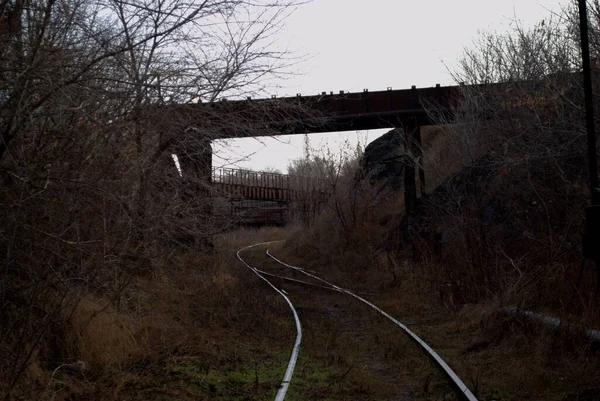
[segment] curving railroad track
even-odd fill
[[[365,304],[389,320],[398,327],[422,348],[430,356],[437,366],[450,380],[456,391],[465,399],[469,401],[478,401],[472,392],[437,352],[404,324],[374,304],[354,292],[336,285],[319,277],[311,271],[286,263],[275,256],[270,252],[268,245],[284,241],[272,241],[255,244],[241,249],[237,252],[237,257],[245,266],[284,298],[293,313],[296,326],[297,335],[283,380],[274,401],[284,401],[291,382],[300,351],[300,346],[302,338],[302,330],[298,311],[292,303],[286,291],[282,288],[276,287],[271,280],[285,282],[334,292],[347,295]],[[277,273],[267,271],[251,265],[240,255],[245,251],[267,245],[266,256],[276,263],[280,268]],[[306,279],[295,278],[299,276]]]

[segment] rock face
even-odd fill
[[[393,129],[371,143],[366,148],[361,163],[361,170],[360,174],[357,178],[360,180],[367,179],[372,183],[380,183],[381,189],[388,188],[393,190],[397,190],[401,187],[403,180],[403,173],[407,155],[404,140],[402,134],[402,129]]]

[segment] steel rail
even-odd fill
[[[424,341],[420,337],[399,321],[372,303],[346,289],[342,288],[316,276],[306,272],[302,268],[288,264],[273,256],[267,248],[266,254],[277,262],[287,267],[300,272],[331,286],[335,290],[345,293],[353,297],[366,304],[390,320],[404,331],[424,349],[434,359],[465,397],[469,401],[479,401],[466,385],[445,361]]]
[[[257,269],[260,274],[284,280],[298,283],[318,288],[336,292],[343,292],[343,291],[324,285],[320,285],[301,280],[275,274],[267,272],[263,270]],[[373,295],[372,293],[362,292],[356,292],[357,294],[368,295]]]
[[[256,269],[256,271],[262,275],[263,275],[284,280],[292,282],[294,282],[306,285],[328,290],[338,292],[342,292],[338,290],[327,286],[321,285],[316,284],[305,281],[292,278],[274,274],[264,271],[265,270]]]
[[[302,331],[299,317],[295,308],[287,295],[275,286],[268,280],[262,276],[258,269],[255,268],[248,264],[240,255],[241,252],[258,246],[271,244],[278,241],[273,241],[269,242],[264,242],[248,246],[238,250],[236,254],[238,259],[249,269],[272,288],[280,295],[284,298],[293,313],[297,332],[295,341],[281,385],[274,400],[277,401],[284,401],[290,383],[294,372],[298,357],[302,338]]]

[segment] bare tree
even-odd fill
[[[460,279],[456,279],[457,271],[447,273],[455,277],[448,280],[470,289],[462,293],[476,298],[492,288],[504,288],[540,265],[551,267],[572,263],[579,258],[577,246],[583,207],[586,201],[585,136],[583,110],[582,76],[580,70],[579,39],[574,17],[576,9],[573,3],[559,14],[528,29],[515,22],[512,31],[505,34],[483,34],[473,48],[466,49],[455,74],[456,81],[464,83],[461,103],[455,112],[456,120],[445,126],[446,151],[453,155],[452,175],[446,174],[438,195],[427,199],[435,216],[428,222],[434,227],[443,226],[445,241],[456,251],[454,256],[471,266]],[[598,9],[593,4],[592,27],[593,43],[597,43]],[[555,303],[560,303],[563,298],[557,295]]]
[[[357,218],[357,211],[358,193],[353,189],[354,179],[363,150],[360,142],[354,149],[347,141],[335,152],[328,148],[314,149],[306,139],[304,157],[293,160],[288,164],[288,174],[290,175],[291,185],[298,193],[296,208],[302,223],[307,226],[325,209],[332,210],[345,231],[351,230]]]
[[[248,1],[236,0],[0,0],[0,176],[0,249],[3,259],[0,276],[0,386],[5,400],[16,394],[36,398],[37,387],[23,381],[28,366],[35,363],[52,370],[54,365],[72,361],[78,354],[68,336],[69,315],[82,297],[93,294],[107,300],[109,307],[125,311],[133,308],[134,277],[150,274],[168,261],[174,249],[196,248],[219,227],[208,215],[211,200],[204,196],[210,171],[210,141],[240,129],[248,133],[250,117],[268,106],[254,105],[241,115],[227,114],[219,99],[259,93],[270,78],[284,70],[291,60],[271,47],[282,22],[299,2],[291,0]],[[179,176],[171,157],[174,152],[182,160],[183,178]]]

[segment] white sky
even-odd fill
[[[453,68],[463,49],[471,44],[478,32],[490,30],[503,31],[508,29],[515,18],[526,26],[532,25],[568,4],[570,0],[313,0],[313,2],[300,7],[287,21],[279,43],[298,55],[307,55],[307,59],[296,67],[297,74],[273,83],[272,95],[282,96],[300,93],[307,95],[340,90],[355,92],[368,88],[372,91],[383,90],[387,88],[404,89],[414,85],[422,87],[453,84],[446,66]],[[303,134],[285,137],[229,140],[213,142],[213,166],[237,167],[258,170],[273,166],[285,173],[289,159],[302,157],[305,140]],[[368,143],[388,130],[376,130],[368,132],[314,134],[309,136],[311,147],[316,150],[327,148],[335,151],[343,141],[354,147],[357,141]]]

